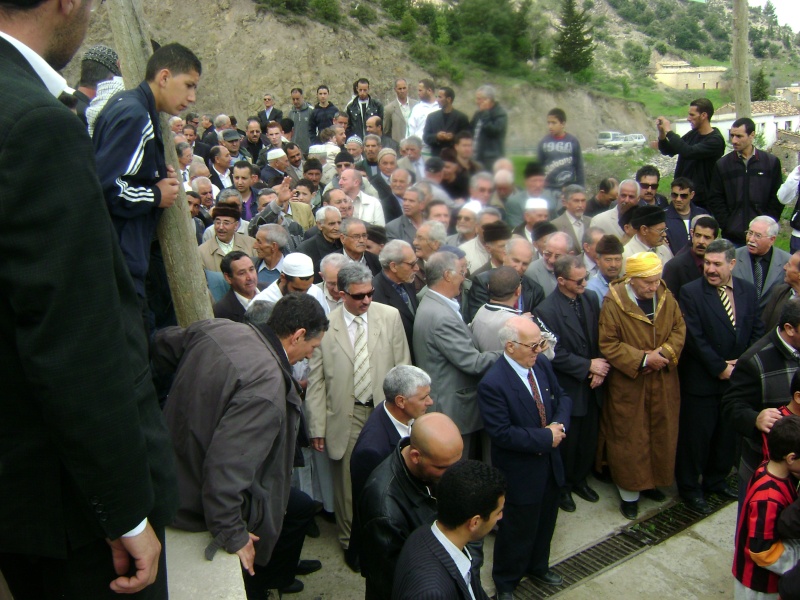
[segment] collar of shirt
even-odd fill
[[[585,253],[583,255],[583,261],[588,273],[592,274],[597,273],[598,268],[596,262],[592,259]]]
[[[489,310],[496,311],[500,311],[512,313],[516,315],[520,315],[521,313],[520,311],[514,308],[505,305],[495,304],[490,302],[485,304],[485,307]]]
[[[383,406],[385,411],[396,430],[401,438],[409,437],[411,433],[411,427],[413,423],[413,418],[408,424],[404,424],[395,418],[391,413],[386,406],[386,401],[384,401]]]
[[[276,271],[282,272],[282,268],[284,261],[285,256],[282,255],[280,259],[277,264],[273,268],[269,268],[265,261],[261,260],[259,262],[259,266],[257,270],[260,271],[265,270],[272,271]]]
[[[361,264],[366,264],[365,254],[363,252],[362,255],[358,260],[354,259],[348,254],[344,248],[342,250],[342,254],[351,262]]]
[[[4,32],[0,31],[0,36],[17,49],[28,62],[33,69],[43,82],[50,93],[57,99],[62,92],[73,93],[74,90],[68,87],[66,80],[45,61],[44,59],[28,46]]]
[[[582,218],[578,217],[574,217],[574,216],[568,213],[567,213],[570,223],[574,226],[582,227],[583,223]]]
[[[431,526],[431,530],[434,536],[439,542],[453,560],[460,574],[465,581],[470,592],[471,597],[474,599],[474,593],[470,584],[471,557],[465,546],[463,551],[453,544],[439,528],[436,520]]]
[[[349,330],[354,321],[356,315],[353,315],[346,310],[346,308],[342,307],[343,313],[344,318],[346,326]],[[368,324],[368,313],[361,314],[361,317],[365,326]]]
[[[529,370],[532,374],[532,370],[527,369],[523,367],[518,363],[511,358],[508,354],[504,352],[503,356],[508,363],[520,379],[529,392],[531,391],[528,376]],[[534,373],[534,381],[536,381],[536,377]],[[537,385],[538,387],[538,380]]]
[[[245,309],[247,309],[252,301],[252,300],[246,298],[234,290],[234,294],[239,301]]]
[[[342,302],[342,298],[334,298],[329,292],[327,286],[323,284],[321,287],[323,294],[325,298],[328,302],[332,302],[338,304]],[[344,311],[346,315],[348,315],[347,311]]]
[[[459,316],[463,321],[463,316],[461,315],[459,303],[456,300],[448,298],[441,294],[436,292],[429,288],[427,293],[431,293],[435,294],[444,300]]]
[[[226,254],[230,253],[233,249],[234,245],[234,241],[233,237],[229,243],[222,242],[219,238],[215,236],[215,239],[220,249]]]
[[[797,350],[787,343],[784,339],[780,334],[781,329],[779,325],[776,330],[778,334],[778,337],[783,345],[790,354],[795,357],[798,358],[800,354]]]

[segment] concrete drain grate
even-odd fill
[[[649,548],[662,542],[708,516],[693,511],[680,500],[675,500],[653,516],[625,527],[609,537],[565,559],[551,568],[565,579],[562,586],[550,586],[536,583],[526,577],[515,590],[514,597],[518,600],[532,600],[553,597],[584,580],[590,578],[643,552]],[[706,498],[708,505],[716,512],[734,501],[714,494]]]

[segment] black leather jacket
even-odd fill
[[[360,558],[362,575],[367,578],[367,588],[372,598],[391,598],[395,566],[405,541],[415,529],[423,525],[429,525],[435,520],[437,513],[436,499],[432,496],[428,488],[408,471],[401,452],[410,442],[409,438],[403,438],[392,454],[388,457],[373,471],[364,488],[358,503],[361,525],[361,539]]]

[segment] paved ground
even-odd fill
[[[651,548],[619,565],[561,593],[558,597],[590,600],[628,598],[726,598],[732,596],[732,577],[730,573],[735,519],[735,504],[729,506],[658,546]],[[619,512],[617,495],[613,485],[592,481],[592,486],[601,494],[601,501],[594,505],[575,497],[579,509],[574,513],[560,513],[552,545],[551,563],[555,563],[580,550],[593,544],[629,523]],[[334,526],[318,519],[322,534],[320,538],[306,540],[303,558],[317,558],[323,561],[323,570],[303,578],[306,588],[302,593],[284,598],[299,600],[354,600],[363,598],[364,580],[346,567],[336,541]],[[491,575],[494,538],[490,535],[486,540],[486,563],[482,571],[483,587],[491,596],[494,592]],[[661,504],[643,499],[640,503],[641,517],[656,512]]]

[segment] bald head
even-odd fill
[[[433,412],[423,415],[415,420],[411,432],[410,445],[404,449],[404,457],[409,470],[421,480],[427,483],[436,483],[447,468],[461,459],[463,448],[463,442],[459,429],[451,419],[443,413]]]

